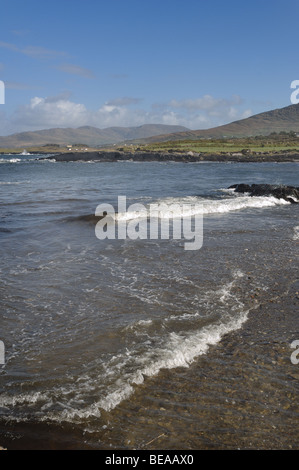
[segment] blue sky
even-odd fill
[[[6,135],[16,132],[55,127],[76,127],[90,125],[102,128],[113,126],[136,126],[148,123],[178,124],[194,129],[207,128],[226,123],[264,111],[290,105],[291,81],[299,79],[298,41],[299,0],[253,0],[249,2],[232,0],[111,0],[107,1],[97,0],[38,0],[2,0],[1,5],[0,56],[0,78],[5,84],[5,104],[0,106],[0,135]]]

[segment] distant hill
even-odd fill
[[[29,132],[24,132],[15,134],[5,137],[0,137],[0,148],[21,148],[41,146],[48,144],[64,145],[83,144],[90,147],[94,147],[117,144],[129,140],[140,139],[150,137],[155,135],[189,131],[186,127],[180,126],[163,125],[157,124],[150,124],[137,127],[113,127],[104,129],[100,129],[93,127],[86,126],[75,129],[69,128],[58,128]]]
[[[20,148],[39,147],[47,144],[66,145],[82,144],[91,147],[109,146],[125,142],[142,144],[180,140],[195,140],[211,138],[216,139],[228,137],[247,137],[261,135],[265,136],[276,131],[278,133],[283,131],[287,132],[294,131],[299,133],[299,104],[254,115],[248,118],[210,129],[200,130],[191,130],[181,126],[176,126],[157,124],[150,124],[137,127],[113,127],[102,129],[86,126],[75,129],[69,128],[57,128],[45,130],[19,133],[4,137],[0,137],[0,148]]]
[[[287,132],[294,131],[299,133],[299,104],[297,104],[255,115],[248,118],[233,122],[232,123],[209,129],[203,130],[187,131],[179,132],[142,139],[142,142],[138,141],[140,143],[147,143],[162,142],[178,140],[195,140],[205,138],[212,138],[216,139],[228,137],[245,137],[261,135],[266,136],[273,132],[277,132],[278,133],[283,131]]]

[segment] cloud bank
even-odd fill
[[[250,109],[243,109],[243,100],[236,96],[229,99],[220,99],[207,95],[200,98],[181,100],[172,100],[167,103],[155,103],[149,110],[142,107],[142,99],[134,97],[123,97],[112,99],[102,104],[95,110],[88,109],[84,104],[76,103],[70,99],[70,93],[66,92],[54,97],[35,97],[27,104],[18,107],[11,116],[5,116],[5,125],[2,119],[2,135],[17,132],[38,130],[56,127],[70,127],[75,128],[83,126],[91,126],[102,128],[117,126],[138,126],[151,123],[175,125],[182,125],[191,129],[203,129],[213,127],[250,116],[252,113]]]

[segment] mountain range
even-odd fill
[[[293,131],[299,134],[299,103],[285,107],[258,114],[245,119],[239,120],[228,124],[213,128],[202,130],[189,130],[169,135],[163,135],[147,138],[142,140],[142,144],[180,140],[217,139],[236,137],[238,138],[256,136],[261,135],[266,136],[274,132],[278,133],[283,132],[289,132]]]
[[[115,144],[129,140],[141,139],[156,135],[189,131],[186,127],[172,125],[149,124],[136,127],[113,127],[102,129],[88,126],[80,127],[75,129],[71,128],[57,128],[28,132],[17,133],[6,137],[0,137],[0,148],[22,148],[44,146],[48,144],[67,145],[82,144],[89,147],[106,146]]]
[[[299,104],[298,104],[262,113],[218,127],[202,130],[191,130],[182,126],[176,126],[156,124],[149,124],[136,127],[113,127],[102,129],[86,126],[75,129],[69,128],[58,128],[29,132],[24,132],[15,134],[5,137],[0,137],[0,148],[23,148],[47,145],[47,144],[66,145],[82,144],[91,147],[107,146],[126,142],[143,143],[141,144],[179,140],[195,140],[209,138],[217,139],[228,137],[245,137],[261,135],[265,136],[275,132],[287,132],[294,131],[299,134]]]

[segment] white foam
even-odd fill
[[[270,196],[261,197],[253,196],[243,196],[220,199],[213,199],[197,198],[195,201],[194,198],[181,198],[166,199],[157,203],[162,206],[163,204],[165,205],[164,209],[151,213],[147,207],[144,211],[130,211],[123,213],[119,213],[115,215],[115,219],[119,221],[127,221],[135,219],[143,219],[149,217],[150,215],[161,219],[168,219],[178,217],[188,217],[203,214],[201,215],[224,214],[250,208],[257,208],[257,209],[291,204],[290,202]],[[178,204],[178,213],[172,212],[171,206],[171,205]],[[184,206],[184,211],[182,214],[182,206]]]
[[[293,236],[293,240],[299,240],[299,226],[295,226],[293,229],[294,233]]]
[[[23,182],[0,182],[0,185],[19,185],[25,183]]]
[[[126,329],[131,330],[135,329],[136,328],[142,327],[146,327],[152,324],[154,322],[151,320],[141,320],[134,322],[134,323],[127,326]]]
[[[78,410],[66,410],[62,413],[65,420],[72,421],[78,419],[86,419],[99,417],[102,409],[108,412],[112,410],[124,400],[129,398],[134,392],[134,386],[143,383],[146,376],[151,377],[155,376],[163,369],[172,369],[180,367],[188,367],[198,356],[207,354],[210,347],[217,344],[222,339],[224,335],[240,328],[247,319],[248,315],[248,311],[244,311],[240,316],[225,323],[220,323],[203,328],[195,333],[191,333],[186,335],[174,333],[170,333],[167,344],[154,352],[157,358],[150,363],[145,356],[140,359],[140,363],[145,362],[149,363],[138,369],[128,377],[123,380],[119,380],[115,387],[103,398],[84,409]]]
[[[19,405],[27,404],[31,405],[35,404],[40,401],[42,401],[45,399],[45,395],[41,392],[32,392],[34,393],[23,394],[21,395],[11,396],[3,394],[0,397],[0,407],[7,408],[11,406],[11,407],[15,407]]]
[[[217,344],[225,334],[240,328],[247,319],[248,312],[244,312],[239,317],[228,322],[226,324],[221,322],[217,324],[203,328],[195,334],[193,333],[186,336],[181,334],[171,333],[170,336],[168,345],[165,349],[161,351],[161,357],[155,362],[144,368],[141,372],[142,375],[149,376],[157,375],[160,370],[164,368],[169,369],[180,367],[187,367],[199,356],[207,353],[210,347],[211,346]]]
[[[12,158],[14,159],[0,159],[0,163],[17,163],[22,161],[23,160],[16,158]]]

